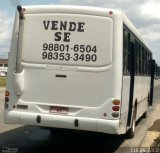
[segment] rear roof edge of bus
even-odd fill
[[[111,15],[108,13],[112,11],[114,15],[117,14],[122,14],[122,12],[120,10],[108,8],[100,7],[85,6],[69,5],[28,5],[26,6],[22,6],[22,9],[23,7],[25,11],[24,12],[25,14],[29,14],[44,13],[62,13],[77,14],[92,15],[101,16],[105,16],[107,17]]]
[[[128,27],[126,28],[129,28],[135,35],[144,45],[151,53],[151,50],[149,46],[147,45],[146,44],[146,43],[141,35],[137,29],[127,16],[126,17],[125,13],[122,13],[123,19],[124,24]]]

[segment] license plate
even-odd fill
[[[68,114],[68,109],[69,108],[65,107],[51,106],[50,109],[50,113],[59,114],[64,114],[64,115]]]

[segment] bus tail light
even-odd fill
[[[120,110],[120,106],[113,106],[112,109],[114,111],[119,111]]]
[[[9,91],[5,91],[5,95],[7,98],[10,94],[10,92]]]
[[[113,11],[109,11],[109,15],[112,16],[113,15]]]
[[[9,97],[5,97],[5,102],[9,102]]]
[[[5,103],[4,105],[4,109],[7,109],[9,107],[8,103]]]
[[[112,115],[112,117],[117,118],[119,117],[119,113],[117,112],[113,112]]]
[[[5,103],[9,102],[10,91],[9,93],[9,91],[5,91]],[[7,108],[6,106],[5,108]]]
[[[121,101],[116,99],[117,100],[114,100],[112,101],[113,105],[120,105]]]
[[[119,113],[120,109],[120,107],[121,101],[117,99],[116,99],[112,101],[112,105],[113,103],[112,108],[112,112],[113,110],[112,117],[114,118],[118,118],[120,114],[119,115],[120,111]]]

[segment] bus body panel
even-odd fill
[[[68,106],[68,105],[80,107],[99,107],[104,104],[105,101],[111,97],[113,97],[113,90],[112,88],[108,89],[106,87],[111,85],[110,82],[104,82],[105,79],[111,77],[110,75],[107,75],[110,71],[107,73],[100,73],[92,74],[94,73],[73,72],[67,71],[47,70],[46,70],[25,69],[24,77],[28,79],[24,81],[24,89],[25,89],[21,97],[19,98],[23,101],[26,101],[40,104],[48,103],[46,104],[55,105]],[[56,77],[56,74],[66,75],[68,77],[64,78],[60,78]],[[97,95],[98,90],[100,93]],[[37,78],[37,75],[41,77]],[[86,89],[84,92],[84,88]]]
[[[148,97],[150,89],[150,78],[148,77],[139,77],[141,76],[137,77],[136,75],[135,80],[135,85],[134,94],[135,92],[134,97],[134,101],[138,100],[136,101],[138,101],[137,118],[136,118],[137,120],[147,111],[148,107]]]
[[[37,116],[39,116],[39,113],[20,112],[14,111],[8,112],[7,110],[6,115],[6,122],[11,123],[11,122],[15,124],[18,123],[18,124],[20,123],[26,125],[31,125],[47,127],[52,127],[72,129],[79,130],[84,130],[100,132],[114,134],[120,134],[118,133],[119,125],[119,121],[117,120],[111,120],[95,119],[85,117],[85,118],[80,117],[62,116],[55,116],[48,114],[41,114],[41,123],[37,123]],[[77,120],[79,121],[79,125],[77,128],[75,125],[75,120]]]

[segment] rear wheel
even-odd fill
[[[147,110],[143,115],[142,117],[145,118],[147,118]]]
[[[136,120],[136,110],[135,108],[132,119],[132,123],[131,127],[127,133],[127,137],[128,139],[132,139],[133,138],[135,134]]]
[[[148,99],[147,97],[148,107],[150,104],[150,96],[148,92]]]
[[[149,103],[150,103],[150,96],[148,92],[148,98],[147,99],[148,106],[147,107],[149,107]],[[144,112],[144,114],[142,115],[143,118],[147,118],[147,110],[146,110],[146,112]],[[147,109],[149,109],[147,108]]]

